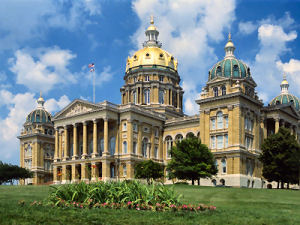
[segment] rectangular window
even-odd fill
[[[154,152],[154,156],[157,160],[158,156],[158,147],[155,147]]]
[[[155,128],[155,137],[158,137],[159,135],[159,129],[157,128]]]
[[[210,142],[211,149],[215,149],[216,146],[215,141],[216,137],[215,136],[211,136],[211,144]]]
[[[217,147],[218,149],[222,149],[224,147],[223,140],[223,136],[221,135],[219,136],[217,136]]]
[[[136,154],[137,152],[137,143],[135,142],[133,142],[133,154]]]
[[[125,121],[123,124],[123,128],[122,129],[123,131],[127,131],[127,123]]]
[[[164,76],[159,76],[159,81],[162,82],[163,82],[164,78]]]
[[[145,77],[145,81],[149,81],[149,76],[147,74]]]
[[[133,131],[138,132],[138,127],[136,123],[134,123],[133,126]]]
[[[245,117],[244,121],[245,125],[244,123],[245,130],[248,130],[248,119],[249,118]]]
[[[127,169],[126,165],[123,165],[123,175],[124,177],[127,176]]]
[[[228,134],[224,135],[225,143],[225,148],[229,147],[228,146],[228,135],[226,135]]]
[[[216,129],[215,119],[213,119],[215,118],[211,119],[211,129],[214,130]]]
[[[228,128],[228,116],[226,116],[224,117],[225,121],[225,128]]]

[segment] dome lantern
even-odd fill
[[[288,82],[286,79],[286,75],[284,73],[283,77],[283,81],[282,81],[280,86],[281,88],[281,93],[284,94],[288,94],[289,83]]]
[[[44,104],[45,102],[42,96],[42,94],[40,91],[40,96],[37,101],[38,104],[37,109],[44,109]]]
[[[158,38],[159,32],[154,24],[154,20],[152,15],[151,17],[150,21],[150,25],[145,32],[146,35],[148,40],[144,42],[143,47],[151,47],[149,46],[161,47],[162,45],[158,40]]]
[[[228,40],[227,45],[226,43],[224,50],[225,48],[225,58],[231,57],[235,57],[234,54],[235,47],[232,41],[231,37],[231,33],[229,32],[228,36]]]

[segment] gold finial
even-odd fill
[[[154,24],[154,18],[152,14],[150,17],[150,24]]]
[[[231,32],[229,32],[228,37],[228,41],[231,41]]]

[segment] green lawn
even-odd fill
[[[55,208],[40,206],[29,206],[29,202],[36,200],[39,201],[45,199],[48,194],[49,186],[0,186],[0,224],[104,224],[189,224],[245,224],[249,225],[256,224],[300,224],[300,191],[286,190],[272,190],[225,188],[219,188],[203,187],[183,185],[175,185],[175,189],[178,193],[183,194],[183,202],[192,204],[201,203],[217,206],[217,211],[200,213],[184,212],[158,212],[144,211],[100,209],[69,209]],[[26,204],[23,208],[17,204],[19,200],[25,200]]]

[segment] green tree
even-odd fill
[[[192,184],[194,185],[194,180],[198,180],[198,185],[200,178],[209,178],[217,173],[217,169],[215,165],[215,160],[213,155],[206,145],[202,144],[200,139],[196,137],[190,137],[188,138],[176,143],[176,145],[171,150],[171,159],[167,166],[167,170],[170,176],[174,176],[179,179],[183,179],[192,180]]]
[[[281,187],[282,189],[285,183],[292,183],[294,184],[299,182],[300,153],[300,146],[295,138],[295,136],[291,134],[289,129],[281,127],[277,133],[272,135],[265,139],[262,145],[262,152],[259,158],[263,165],[263,176],[270,182],[274,181],[278,182],[277,188],[279,188],[279,182],[281,182]]]
[[[163,177],[163,165],[160,164],[151,160],[146,160],[148,161],[143,161],[136,164],[135,167],[135,178],[140,179],[146,179],[148,184],[152,184],[153,180],[155,180]]]
[[[20,167],[16,165],[10,165],[12,164],[3,163],[1,160],[0,163],[0,185],[4,183],[9,182],[13,183],[13,180],[21,179],[30,178],[33,176],[32,172],[24,168]]]

